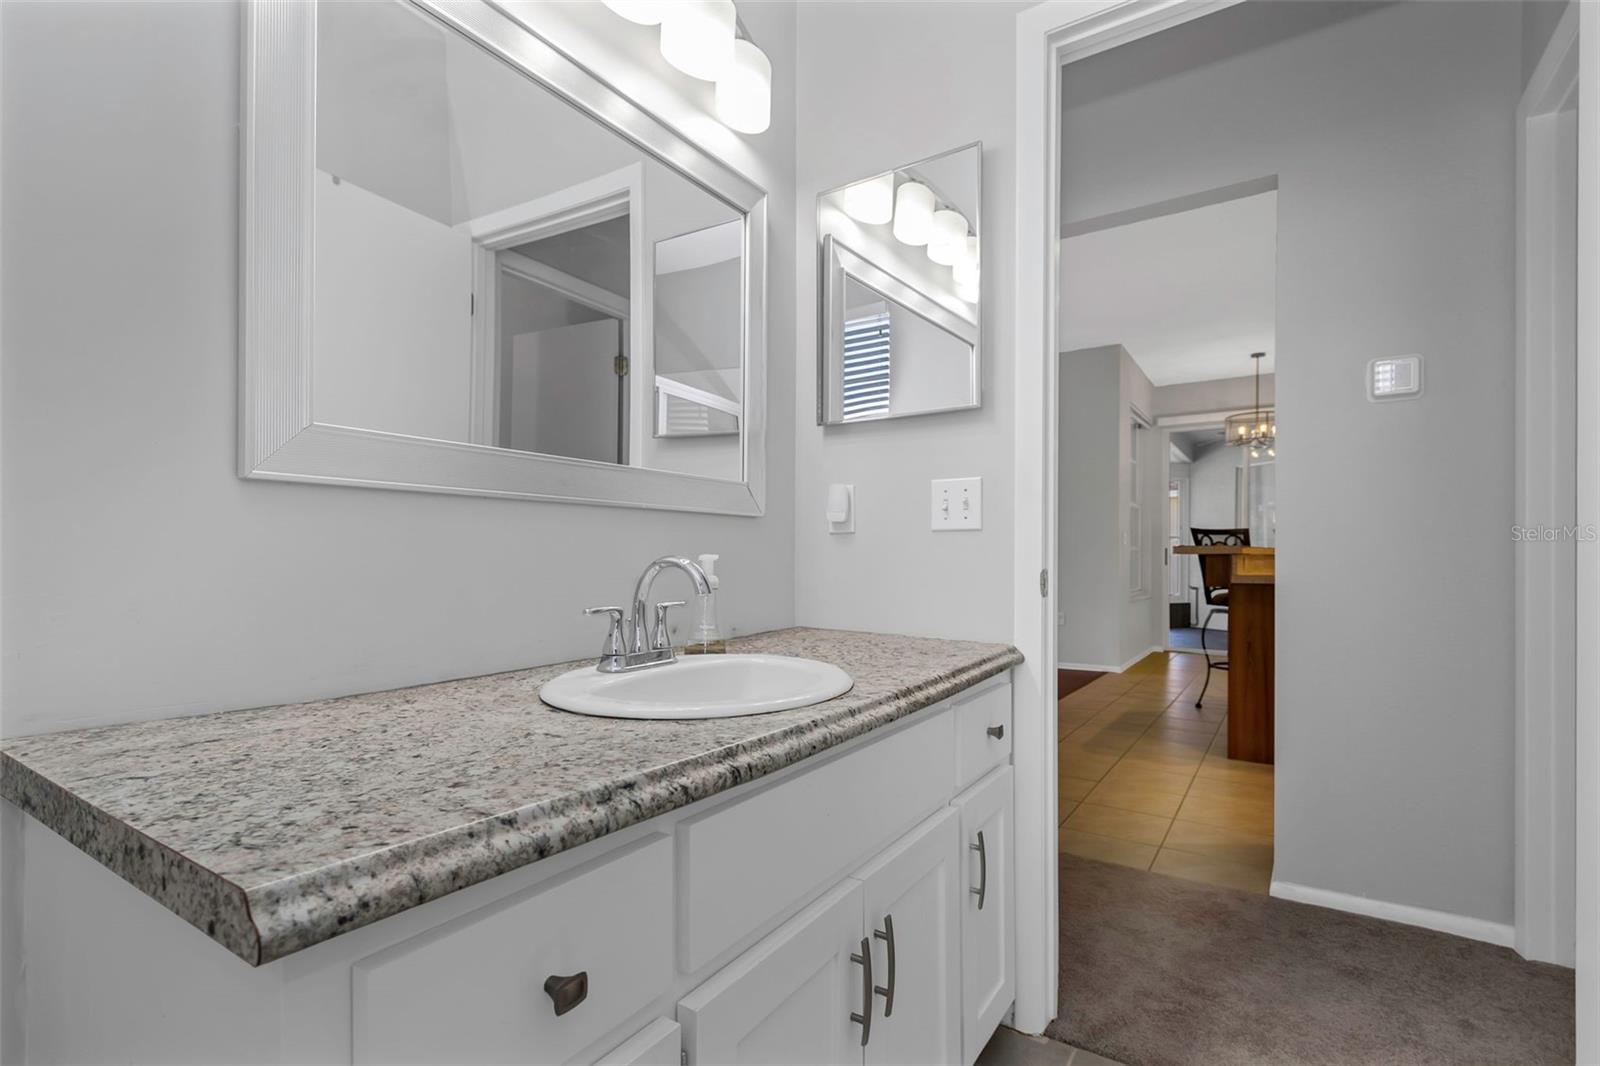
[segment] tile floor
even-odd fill
[[[1269,765],[1229,760],[1226,756],[1227,674],[1215,673],[1202,710],[1193,706],[1206,676],[1204,659],[1197,654],[1153,653],[1123,673],[1104,675],[1060,700],[1059,847],[1063,852],[1217,885],[1267,893],[1273,860],[1273,768]]]
[[[1041,1037],[1029,1036],[1001,1025],[976,1060],[976,1066],[1122,1066],[1116,1061],[1082,1049]]]

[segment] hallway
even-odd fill
[[[1274,767],[1267,765],[1226,758],[1227,673],[1213,673],[1202,709],[1194,706],[1205,680],[1205,661],[1199,654],[1153,653],[1122,674],[1105,674],[1058,701],[1060,852],[1220,886],[1266,893],[1272,876]]]

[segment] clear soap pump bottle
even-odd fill
[[[719,629],[716,612],[716,594],[721,582],[715,572],[715,564],[719,557],[717,554],[701,554],[698,558],[698,563],[705,575],[710,588],[709,593],[697,595],[694,626],[684,649],[685,654],[720,654],[726,652],[726,644]]]

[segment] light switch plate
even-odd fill
[[[932,480],[931,513],[931,528],[935,531],[982,529],[982,478],[975,478],[938,479]]]
[[[853,484],[833,484],[829,486],[828,500],[825,516],[830,534],[855,534],[855,505]],[[834,509],[841,503],[843,504],[843,518],[834,518],[838,512]]]

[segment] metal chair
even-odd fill
[[[1227,614],[1230,588],[1226,582],[1229,569],[1229,560],[1213,555],[1198,555],[1205,602],[1210,608],[1201,627],[1201,643],[1207,666],[1206,678],[1195,706],[1200,709],[1213,670],[1228,670],[1228,659],[1212,660],[1206,644],[1206,634],[1212,617],[1219,612]],[[1249,528],[1206,529],[1191,527],[1192,543],[1197,546],[1250,546]]]

